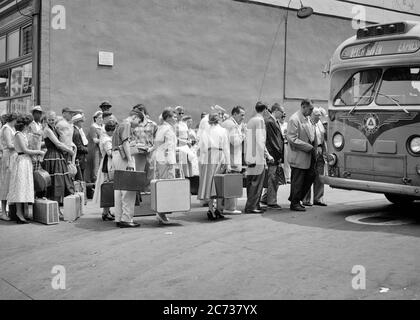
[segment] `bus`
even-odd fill
[[[406,21],[394,23],[371,25],[357,31],[357,35],[345,41],[338,47],[330,61],[330,83],[328,137],[328,172],[321,178],[323,182],[333,188],[349,190],[357,190],[384,194],[389,201],[396,204],[406,204],[420,199],[420,23]]]

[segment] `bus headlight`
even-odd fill
[[[415,136],[415,137],[410,138],[408,143],[408,147],[410,152],[416,155],[420,155],[420,138],[419,136]]]
[[[342,134],[338,133],[336,133],[333,137],[333,146],[339,151],[341,151],[344,147],[344,138]]]
[[[337,155],[333,154],[329,154],[327,157],[328,165],[331,167],[337,166],[336,165],[338,161],[338,159]]]

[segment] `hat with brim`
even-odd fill
[[[84,121],[84,117],[80,114],[76,114],[78,115],[73,116],[72,121],[74,123],[81,122],[79,121]]]
[[[102,111],[98,111],[94,113],[93,118],[97,118],[103,115],[103,112]]]
[[[216,106],[212,106],[211,109],[212,111],[220,113],[223,112],[223,113],[227,113],[227,111],[222,107],[218,105],[214,105]]]
[[[62,113],[66,113],[66,112],[70,113],[74,113],[74,110],[70,109],[72,108],[66,107],[62,109]]]
[[[36,111],[43,113],[42,107],[38,105],[39,106],[34,106],[31,111],[32,113]]]
[[[103,109],[107,110],[113,107],[112,106],[109,102],[108,102],[106,101],[102,103],[101,104],[99,107],[100,109],[105,110]]]

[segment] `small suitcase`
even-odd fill
[[[112,182],[106,182],[101,185],[101,191],[100,208],[110,208],[114,207],[114,183]]]
[[[243,174],[217,174],[214,176],[214,180],[216,188],[216,193],[218,198],[232,199],[235,198],[241,198],[243,194]]]
[[[86,182],[82,181],[76,181],[74,182],[75,192],[80,192],[84,193],[84,200],[83,200],[85,205],[87,205],[87,191]]]
[[[47,225],[52,225],[59,224],[59,209],[58,202],[44,199],[36,199],[33,208],[33,221]]]
[[[160,213],[181,212],[191,211],[191,204],[190,181],[187,179],[164,179],[160,180],[151,180],[151,209],[156,212]]]
[[[81,199],[79,195],[71,195],[69,196],[64,198],[64,209],[63,211],[64,221],[74,222],[75,221],[80,217],[81,213],[80,214],[81,206]]]
[[[190,183],[191,195],[198,195],[199,183],[199,176],[191,176],[193,177],[188,177],[189,181],[190,179]]]
[[[146,173],[143,171],[135,171],[115,170],[114,177],[114,189],[116,190],[133,191],[137,191],[144,192],[146,183]]]
[[[79,215],[80,213],[79,217],[83,216],[84,214],[85,198],[85,194],[82,192],[76,192],[75,195],[78,195],[80,198],[80,210]]]

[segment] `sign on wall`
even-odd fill
[[[114,53],[112,52],[108,52],[100,51],[99,54],[99,65],[102,66],[113,66],[114,64]]]

